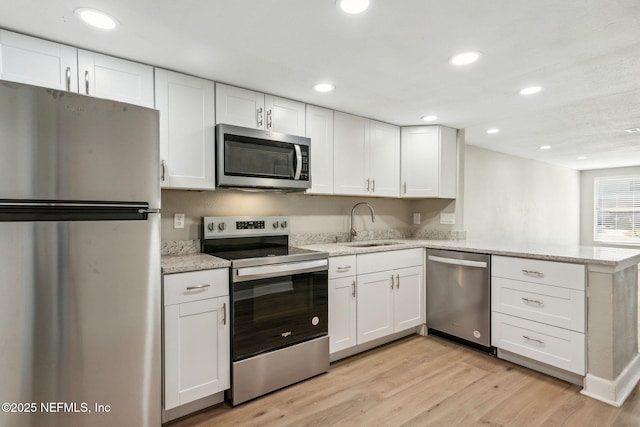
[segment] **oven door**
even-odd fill
[[[232,328],[232,358],[234,362],[262,353],[328,334],[328,270],[324,270],[242,281],[233,283]]]

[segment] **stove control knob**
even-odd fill
[[[219,223],[218,226],[219,231],[221,231],[225,230],[225,223]]]
[[[207,227],[209,231],[214,231],[214,223],[209,223]]]
[[[282,221],[281,224],[281,228],[286,228],[287,226],[287,221]]]
[[[274,221],[273,224],[272,223],[274,229],[275,229],[279,228],[280,224],[278,221]]]

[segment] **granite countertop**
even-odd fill
[[[582,263],[614,267],[618,270],[640,262],[640,250],[632,249],[572,245],[555,245],[527,244],[507,242],[480,241],[466,240],[416,240],[394,239],[398,244],[381,246],[367,247],[350,246],[364,242],[318,244],[299,246],[306,249],[328,252],[332,256],[359,254],[420,247],[435,249],[455,250],[469,252],[477,252],[490,254],[531,258],[563,262]]]
[[[227,268],[231,265],[230,261],[205,254],[199,253],[194,254],[180,255],[169,255],[161,257],[162,274],[167,274],[194,271],[221,268]]]

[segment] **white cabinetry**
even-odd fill
[[[230,388],[230,342],[228,282],[228,269],[219,269],[164,275],[164,409],[168,410]]]
[[[333,194],[333,144],[334,140],[333,131],[333,112],[334,111],[310,105],[306,105],[306,136],[311,139],[311,187],[307,192],[311,194]]]
[[[150,66],[83,50],[78,50],[78,71],[80,83],[79,88],[80,93],[87,95],[129,103],[154,109],[154,85],[153,68]]]
[[[439,126],[419,126],[415,127],[403,127],[401,131],[401,196],[411,198],[431,197],[436,198],[455,198],[457,182],[457,152],[456,129]]]
[[[303,103],[241,88],[217,83],[216,88],[216,123],[221,123],[258,129],[270,130],[278,132],[296,135],[305,135],[305,104]]]
[[[356,255],[347,255],[349,256],[330,257],[329,262],[329,298],[328,302],[329,312],[329,321],[328,326],[330,342],[330,354],[353,346],[357,345],[356,328],[356,296]]]
[[[408,249],[404,250],[358,255],[357,262],[358,277],[357,284],[357,335],[359,344],[420,325],[424,322],[424,277],[423,273],[424,249]]]
[[[215,163],[214,159],[215,137],[215,99],[213,82],[161,69],[155,69],[156,109],[160,110],[160,152],[162,171],[161,182],[162,188],[181,188],[206,190],[215,188]]]
[[[398,179],[400,147],[399,142],[399,135],[400,131],[398,127],[370,120],[366,118],[339,112],[334,112],[334,194],[349,195],[398,196]]]
[[[14,33],[0,29],[0,79],[74,92],[154,108],[154,85],[153,68],[150,66],[78,49],[68,46]]]
[[[585,269],[583,265],[519,258],[492,256],[492,344],[498,348],[541,363],[580,375],[585,375]]]
[[[50,88],[74,92],[78,92],[77,50],[76,48],[23,35],[0,29],[0,79]]]

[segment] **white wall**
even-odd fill
[[[632,167],[592,170],[581,172],[581,210],[580,245],[593,245],[593,234],[594,218],[593,214],[594,208],[594,178],[599,177],[636,176],[640,176],[640,166]],[[612,246],[625,247],[622,245],[606,245],[599,243],[597,244],[601,246]],[[636,245],[631,247],[637,248]]]
[[[510,241],[549,244],[578,244],[580,239],[580,171],[555,166],[467,145],[465,154],[464,183],[464,217],[467,239],[506,240]]]

